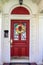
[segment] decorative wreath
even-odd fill
[[[16,31],[19,35],[19,33],[23,33],[25,30],[25,26],[22,24],[20,24],[16,26]],[[21,27],[21,30],[19,30],[19,27]]]

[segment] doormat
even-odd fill
[[[5,63],[2,65],[38,65],[35,63]]]
[[[32,65],[29,63],[10,63],[10,65]]]

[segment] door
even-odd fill
[[[25,58],[29,57],[29,44],[30,32],[29,27],[30,29],[30,21],[28,20],[11,20],[11,46],[10,44],[11,48],[11,58]]]

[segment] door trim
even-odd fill
[[[19,20],[23,19],[21,20],[30,20],[32,16],[30,15],[10,15],[9,19],[10,17],[10,21],[12,19]]]

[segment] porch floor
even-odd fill
[[[38,65],[35,63],[5,63],[2,65]]]

